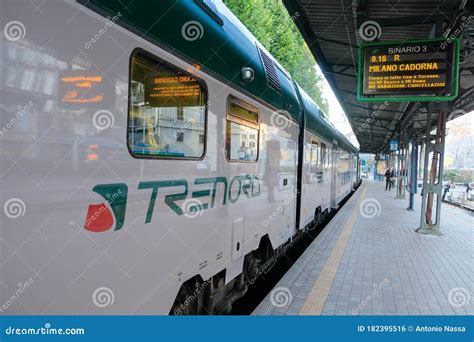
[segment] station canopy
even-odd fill
[[[426,135],[427,111],[428,103],[416,100],[401,102],[360,102],[357,96],[357,77],[359,61],[358,51],[360,46],[368,43],[392,41],[425,40],[436,38],[458,38],[460,43],[459,66],[459,95],[454,99],[443,103],[449,121],[474,109],[474,1],[462,0],[443,1],[437,0],[401,0],[397,1],[371,0],[283,0],[289,14],[294,20],[345,112],[360,144],[360,152],[375,153],[386,152],[390,139],[398,139],[400,131],[410,127],[411,135],[416,138],[421,138]],[[438,112],[434,110],[431,115],[432,125],[436,125]]]

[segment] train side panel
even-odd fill
[[[302,180],[300,220],[300,230],[313,223],[317,213],[330,209],[331,173],[330,159],[331,149],[331,144],[308,130],[304,130],[303,164],[301,182]]]
[[[73,308],[75,314],[168,314],[180,287],[186,280],[197,275],[205,280],[226,269],[226,283],[242,272],[244,256],[258,247],[262,236],[268,235],[274,249],[283,244],[294,234],[298,125],[291,121],[281,127],[273,119],[275,111],[219,81],[157,46],[116,25],[107,26],[108,20],[77,4],[68,2],[44,2],[42,16],[36,16],[31,4],[2,3],[2,11],[7,20],[18,20],[26,25],[25,39],[17,41],[2,40],[2,123],[8,130],[1,135],[1,202],[16,201],[22,209],[19,215],[12,211],[9,216],[1,215],[0,246],[0,298],[11,298],[19,283],[32,282],[19,301],[14,301],[3,314],[69,314]],[[156,99],[145,91],[144,98],[139,94],[150,86],[145,82],[130,83],[131,55],[142,50],[155,64],[149,67],[201,80],[199,92],[207,100],[204,106],[194,105],[192,110],[171,110],[172,106],[149,105]],[[257,109],[258,123],[258,161],[229,161],[227,145],[235,127],[228,128],[229,100],[232,96]],[[238,148],[257,148],[242,144],[242,134],[253,133],[245,128],[231,149],[239,156],[249,153]],[[129,113],[129,91],[140,108]],[[187,116],[197,111],[205,118],[193,120]],[[100,294],[106,294],[107,306],[100,302]],[[159,129],[163,130],[160,139],[152,137]],[[191,81],[194,93],[199,85]],[[156,143],[156,152],[149,148]]]
[[[336,157],[335,163],[336,171],[336,201],[338,205],[347,195],[349,195],[353,188],[353,182],[351,181],[352,173],[352,159],[351,154],[342,147],[338,147]]]

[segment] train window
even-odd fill
[[[326,166],[329,164],[328,159],[327,152],[327,148],[325,144],[323,143],[321,143],[321,165]]]
[[[230,95],[228,102],[227,120],[226,129],[226,152],[228,160],[237,161],[256,161],[258,158],[258,144],[259,134],[258,113],[258,109]]]
[[[316,142],[312,142],[311,145],[311,158],[310,165],[313,166],[317,166],[319,162],[318,153],[318,143]]]
[[[203,84],[193,76],[164,61],[143,52],[134,52],[131,58],[131,71],[128,128],[128,146],[132,155],[162,158],[199,158],[204,155],[205,147],[206,104],[207,90]]]

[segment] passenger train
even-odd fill
[[[208,314],[229,313],[234,302],[244,295],[249,286],[300,236],[338,206],[358,185],[358,150],[328,120],[327,116],[271,55],[220,1],[147,1],[69,0],[41,2],[2,1],[1,5],[2,21],[0,88],[1,99],[0,164],[1,213],[0,242],[0,310],[2,314]]]

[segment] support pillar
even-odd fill
[[[411,157],[410,180],[410,184],[409,205],[407,209],[407,210],[412,211],[414,211],[414,196],[417,192],[417,187],[418,159],[418,142],[412,138],[411,143]]]
[[[441,235],[440,228],[442,185],[443,170],[446,123],[446,104],[432,103],[428,107],[426,134],[423,177],[422,202],[422,206],[420,223],[420,227],[415,231],[424,234]],[[431,118],[433,112],[438,112],[437,128],[434,143],[432,142],[431,133]],[[433,207],[436,194],[436,207],[435,220],[433,220]],[[433,154],[431,160],[431,169],[428,168],[429,158],[431,153]]]
[[[402,131],[399,135],[399,142],[398,161],[397,166],[398,164],[397,185],[397,191],[395,199],[405,199],[405,195],[406,189],[405,190],[406,182],[406,149],[405,151],[406,143],[406,133]]]

